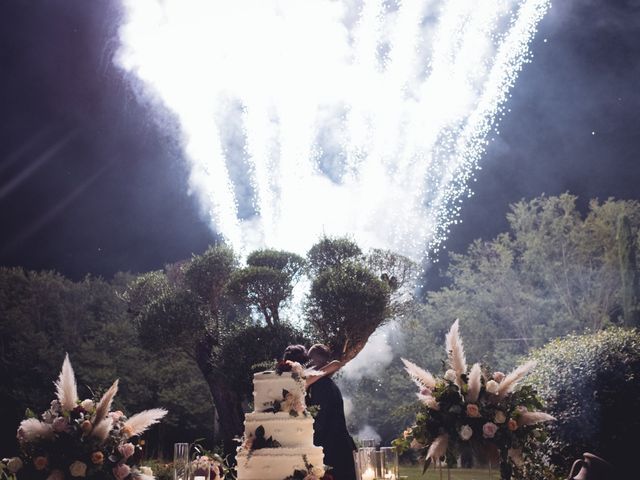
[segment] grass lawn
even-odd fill
[[[450,469],[450,480],[489,480],[490,478],[494,480],[499,480],[499,470],[493,469],[491,477],[489,470],[473,469]],[[447,474],[447,470],[443,468],[441,478],[439,469],[435,469],[431,466],[423,477],[422,471],[420,466],[413,467],[409,466],[406,467],[400,466],[400,475],[408,478],[408,480],[441,480],[439,479],[448,480]]]

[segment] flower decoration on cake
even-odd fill
[[[327,468],[325,467],[314,466],[310,464],[306,456],[303,456],[303,460],[305,464],[305,470],[299,469],[300,470],[295,470],[293,474],[282,480],[328,480],[331,478],[327,471]]]
[[[449,367],[441,377],[436,377],[408,360],[402,359],[406,370],[419,388],[417,395],[420,405],[415,425],[405,430],[402,436],[392,443],[402,452],[410,448],[419,450],[424,460],[424,471],[434,461],[445,458],[448,464],[454,463],[464,445],[497,449],[500,455],[502,478],[510,478],[514,465],[520,464],[523,456],[536,447],[536,443],[545,437],[545,433],[540,423],[555,419],[542,411],[542,403],[531,386],[519,387],[519,383],[534,366],[535,362],[528,362],[520,366],[507,375],[501,372],[489,373],[478,362],[468,370],[457,319],[446,336],[446,347]]]
[[[285,412],[294,417],[300,416],[301,415],[306,416],[310,415],[306,408],[303,394],[300,392],[291,392],[283,388],[282,393],[282,399],[266,403],[267,408],[262,411],[265,413],[272,413]]]
[[[143,450],[138,444],[138,436],[165,416],[167,411],[163,409],[153,409],[128,417],[120,411],[111,411],[112,402],[118,390],[117,379],[101,398],[79,400],[74,372],[67,354],[56,384],[57,397],[39,419],[28,409],[26,419],[21,422],[17,432],[17,437],[21,451],[21,456],[3,460],[0,472],[4,477],[12,479],[30,478],[41,478],[49,480],[60,480],[79,477],[122,480],[153,480],[153,472],[146,467],[139,466]]]

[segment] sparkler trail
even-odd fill
[[[487,137],[521,69],[530,58],[528,46],[542,17],[550,7],[550,0],[408,0],[393,2],[378,0],[349,1],[239,0],[224,3],[204,0],[124,0],[126,16],[121,29],[117,64],[138,80],[136,84],[171,110],[178,118],[185,151],[190,163],[190,184],[212,225],[240,252],[264,246],[304,253],[321,235],[349,235],[365,247],[389,248],[417,260],[437,250],[460,211],[462,198],[470,193],[468,183],[487,145]]]

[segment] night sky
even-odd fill
[[[0,265],[56,270],[77,280],[90,273],[108,278],[118,271],[145,272],[202,251],[216,238],[199,213],[197,201],[187,193],[187,168],[168,114],[164,113],[161,127],[156,108],[137,96],[124,73],[112,64],[121,12],[116,0],[4,0],[0,5],[0,104],[3,122],[0,131]],[[640,166],[637,160],[640,143],[640,0],[556,1],[532,43],[533,62],[524,66],[507,106],[508,113],[482,161],[473,189],[476,194],[463,205],[463,223],[453,228],[447,248],[461,252],[473,238],[490,238],[506,228],[505,216],[509,203],[541,194],[576,193],[584,206],[590,197],[640,199]]]

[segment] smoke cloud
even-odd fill
[[[147,93],[174,112],[180,124],[182,142],[190,164],[190,189],[199,199],[210,225],[242,253],[265,246],[303,253],[322,235],[350,235],[364,247],[388,248],[420,261],[427,252],[436,251],[460,212],[462,199],[470,193],[467,185],[486,146],[487,135],[501,116],[504,102],[524,62],[528,61],[528,45],[550,3],[546,0],[506,0],[495,2],[424,0],[388,2],[380,0],[349,1],[243,0],[222,3],[203,0],[123,0],[126,16],[120,31],[120,47],[116,61]]]
[[[346,381],[353,381],[358,380],[364,377],[375,378],[379,376],[386,367],[390,364],[393,359],[393,349],[389,340],[389,336],[394,326],[390,324],[378,330],[371,336],[363,349],[357,356],[341,369],[342,375]]]

